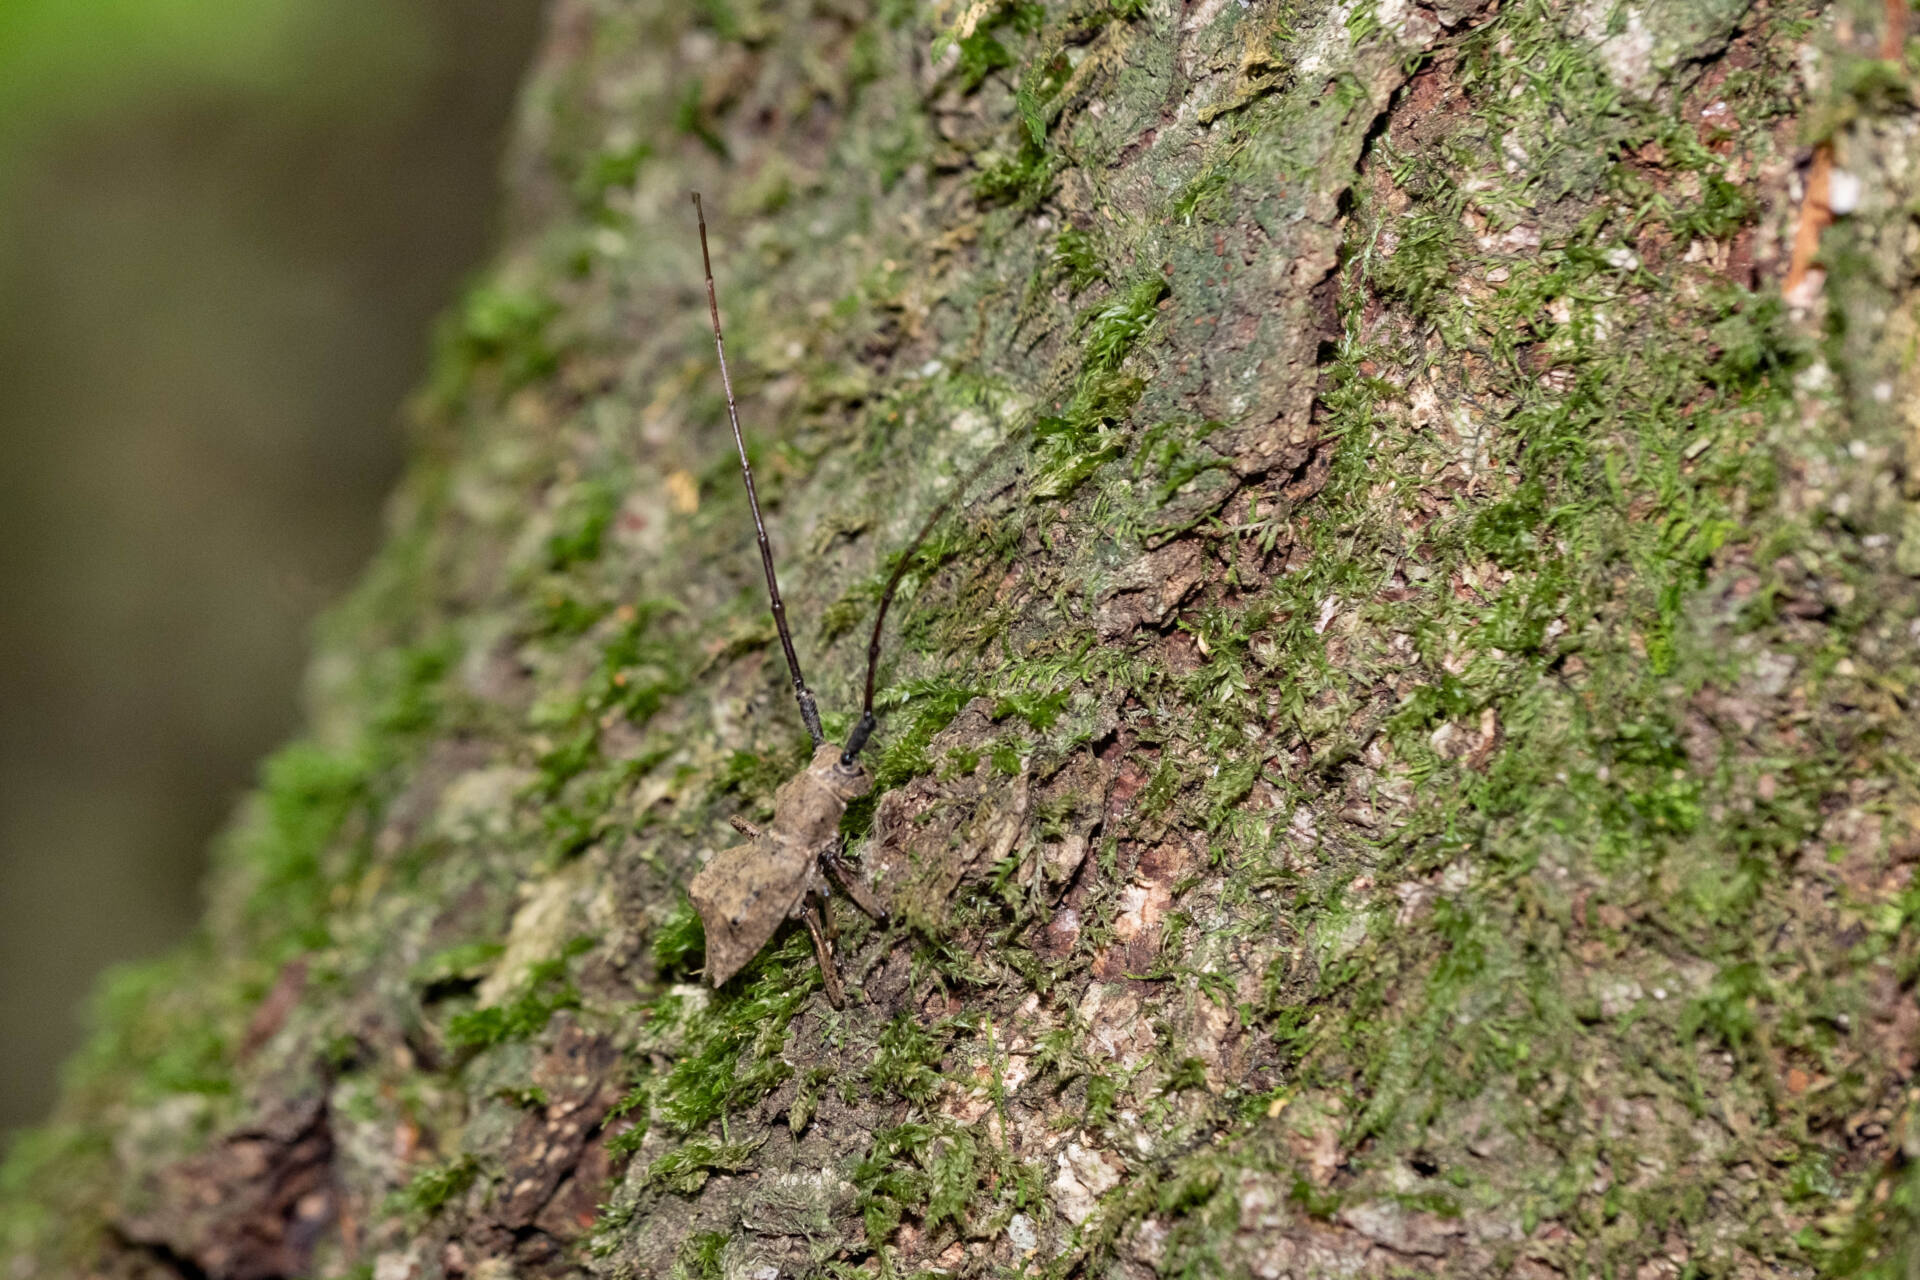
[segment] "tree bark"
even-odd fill
[[[1902,3],[1023,1],[727,0],[700,6],[560,0],[508,165],[514,231],[497,267],[447,323],[385,551],[321,637],[309,738],[274,756],[223,845],[200,942],[110,983],[58,1115],[12,1148],[1,1221],[15,1276],[726,1277],[865,1275],[1915,1275],[1916,860],[1920,860],[1920,492],[1914,222],[1920,170]],[[883,928],[835,902],[848,1009],[830,1009],[799,921],[718,993],[700,984],[701,932],[683,886],[810,756],[773,635],[711,354],[688,190],[706,192],[736,380],[800,654],[837,741],[854,721],[875,598],[918,524],[981,458],[987,471],[913,560],[884,645],[875,795],[847,813],[849,853],[893,913]]]

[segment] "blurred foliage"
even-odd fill
[[[309,618],[356,574],[376,535],[377,513],[399,455],[394,409],[423,373],[432,323],[485,252],[502,124],[538,28],[537,0],[0,0],[0,387],[0,598],[23,603],[0,614],[0,1022],[0,1134],[39,1115],[50,1098],[55,1064],[76,1043],[78,1003],[103,967],[150,954],[182,937],[198,914],[207,843],[257,760],[293,727]],[[477,347],[535,321],[510,307],[463,318]]]
[[[278,104],[331,114],[385,110],[428,51],[428,34],[419,6],[375,0],[250,0],[242,5],[223,0],[7,0],[0,4],[0,176],[49,129],[67,121],[127,108],[156,93],[185,88],[197,94],[248,92],[268,95]]]

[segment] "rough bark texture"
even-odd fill
[[[965,1275],[1914,1275],[1920,803],[1920,432],[1919,137],[1899,4],[1153,1],[561,0],[509,166],[516,235],[448,329],[386,551],[322,640],[310,739],[277,755],[224,845],[201,942],[110,984],[58,1116],[16,1146],[5,1171],[8,1280],[42,1277]],[[709,193],[727,318],[799,643],[836,735],[849,726],[875,592],[913,526],[986,449],[1015,442],[917,563],[889,648],[874,800],[849,810],[851,851],[896,910],[887,930],[840,911],[850,1008],[832,1012],[797,924],[716,995],[699,986],[700,932],[681,888],[809,755],[772,639],[704,327],[690,187]]]

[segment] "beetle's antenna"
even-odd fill
[[[862,714],[849,737],[841,762],[849,767],[866,744],[876,725],[874,703],[877,669],[880,657],[882,632],[886,616],[898,588],[922,543],[955,503],[1004,451],[1022,437],[1016,433],[988,451],[927,518],[901,555],[887,581],[881,595],[868,646],[868,660]]]
[[[792,680],[800,715],[816,748],[825,742],[814,696],[805,682],[791,636],[775,572],[774,559],[758,502],[756,489],[741,430],[726,360],[709,253],[706,227],[700,194],[694,191],[691,198],[696,210],[712,327],[728,413],[752,515],[773,616]],[[868,676],[867,713],[862,723],[871,722],[872,672]],[[877,654],[878,636],[876,629],[873,652]],[[866,734],[855,731],[863,743]]]

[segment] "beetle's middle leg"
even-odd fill
[[[821,895],[809,891],[803,911],[803,917],[816,953],[829,1003],[837,1010],[845,1008],[845,1000],[830,942],[827,935]]]

